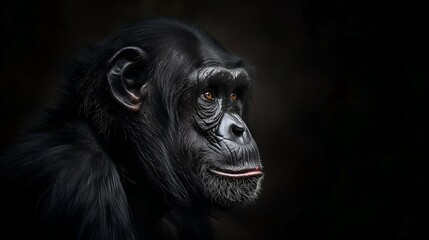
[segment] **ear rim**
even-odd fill
[[[136,112],[140,110],[143,101],[146,97],[147,93],[146,88],[146,83],[141,84],[140,86],[134,87],[127,86],[126,82],[130,80],[125,77],[125,72],[139,61],[147,59],[148,57],[147,53],[142,49],[138,47],[134,46],[128,46],[118,50],[108,62],[108,69],[106,74],[110,90],[113,96],[117,101],[117,102],[130,111]]]

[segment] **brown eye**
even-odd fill
[[[208,100],[213,100],[214,98],[214,96],[212,92],[211,91],[207,91],[203,93],[204,98],[206,98]]]
[[[236,93],[234,92],[232,92],[230,96],[231,100],[237,100],[237,98],[238,98]]]

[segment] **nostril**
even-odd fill
[[[252,139],[249,131],[245,123],[238,114],[226,112],[222,117],[218,126],[216,130],[216,135],[224,139],[234,142],[238,144],[245,144],[249,143]]]
[[[235,136],[242,136],[244,131],[245,131],[245,128],[237,125],[233,125],[232,127],[232,131]]]

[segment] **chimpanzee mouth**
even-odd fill
[[[263,173],[260,167],[256,167],[254,168],[250,168],[234,170],[224,169],[209,169],[209,171],[215,174],[223,177],[234,178],[242,178],[259,177],[263,175]]]

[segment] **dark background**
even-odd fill
[[[200,25],[228,48],[251,61],[257,68],[257,81],[251,115],[249,120],[253,135],[258,142],[266,171],[263,194],[256,204],[244,211],[238,210],[214,223],[217,239],[300,239],[305,237],[326,238],[360,239],[365,237],[410,238],[427,233],[427,213],[424,208],[428,203],[425,195],[428,190],[427,164],[429,160],[426,137],[428,116],[426,98],[429,88],[428,33],[427,8],[409,1],[397,3],[386,1],[316,1],[245,1],[212,0],[208,1],[103,0],[45,1],[18,0],[3,2],[1,8],[0,131],[0,143],[3,148],[15,140],[20,128],[24,122],[32,122],[31,114],[37,105],[50,100],[50,88],[59,77],[63,63],[81,47],[102,40],[126,24],[150,16],[174,16]]]

